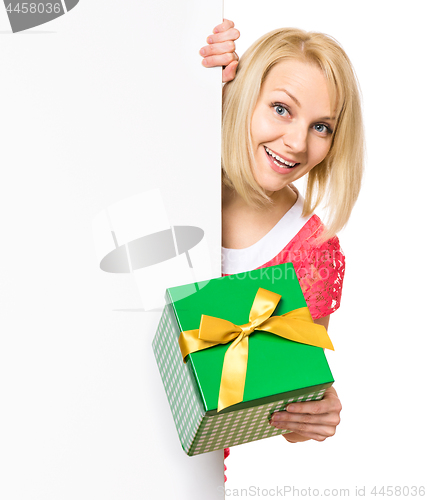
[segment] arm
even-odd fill
[[[233,80],[235,76],[238,63],[238,57],[235,51],[235,45],[234,41],[238,39],[240,35],[239,31],[234,28],[234,22],[224,19],[223,23],[214,28],[213,33],[207,39],[208,45],[204,47],[199,51],[203,58],[202,64],[206,67],[212,67],[223,66],[222,76],[223,82],[227,82]]]
[[[313,320],[314,322],[315,323],[324,326],[326,329],[327,331],[328,327],[330,318],[330,315],[327,315],[327,316]]]
[[[340,423],[340,414],[342,407],[337,394],[334,388],[330,387],[325,392],[324,398],[319,401],[310,401],[290,404],[286,407],[286,411],[275,412],[270,420],[270,424],[278,428],[293,431],[290,433],[282,435],[288,442],[293,443],[306,441],[312,439],[318,441],[323,441],[328,437],[335,435],[337,425]],[[330,315],[313,321],[318,324],[328,327]]]

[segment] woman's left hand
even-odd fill
[[[293,432],[283,435],[287,441],[292,443],[310,440],[323,441],[327,438],[335,434],[337,425],[340,423],[340,412],[342,408],[340,401],[334,388],[330,387],[325,392],[324,399],[317,401],[311,401],[296,403],[292,403],[287,406],[286,411],[275,412],[270,420],[270,424],[280,429],[285,429]]]

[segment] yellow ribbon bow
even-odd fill
[[[332,343],[324,326],[314,323],[307,307],[299,308],[279,316],[271,316],[281,298],[281,295],[259,287],[249,315],[249,323],[242,325],[236,325],[229,321],[219,318],[202,315],[199,329],[184,331],[180,333],[179,344],[184,362],[188,354],[220,344],[225,344],[233,341],[225,353],[218,402],[218,411],[242,401],[243,397],[246,376],[248,355],[248,336],[255,330],[262,330],[296,342],[334,350]]]

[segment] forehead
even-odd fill
[[[266,76],[261,88],[261,94],[286,93],[291,94],[298,102],[301,106],[305,105],[310,106],[315,103],[330,110],[330,99],[328,82],[322,71],[318,65],[314,63],[293,59],[280,61],[280,62],[273,66]]]

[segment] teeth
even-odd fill
[[[265,147],[265,149],[270,156],[272,156],[276,160],[278,160],[273,162],[278,166],[283,168],[283,165],[285,165],[289,167],[293,167],[298,163],[292,163],[285,160],[279,156],[277,155],[272,151],[269,148]],[[277,163],[280,162],[281,164]]]
[[[276,160],[273,160],[273,163],[282,168],[284,168],[283,164],[279,164]]]

